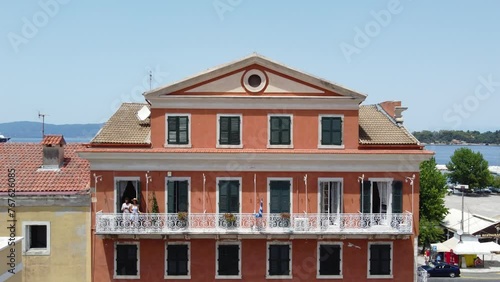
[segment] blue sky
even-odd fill
[[[498,130],[500,117],[500,19],[500,1],[409,1],[289,1],[238,0],[176,1],[100,1],[42,0],[38,1],[2,1],[0,5],[0,122],[27,120],[37,121],[38,110],[47,114],[46,122],[56,124],[105,122],[122,101],[138,102],[142,100],[141,92],[148,89],[148,71],[152,68],[155,76],[153,87],[172,82],[255,52],[292,67],[343,85],[368,95],[365,105],[388,100],[400,100],[409,108],[404,114],[406,126],[411,130],[465,129]]]

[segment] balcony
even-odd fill
[[[261,218],[253,214],[185,214],[140,214],[136,215],[107,213],[97,212],[96,217],[96,233],[101,235],[138,234],[153,234],[164,235],[187,234],[192,235],[211,234],[218,235],[227,234],[250,235],[292,234],[315,235],[343,235],[364,234],[411,235],[413,228],[412,213],[390,214],[306,214],[302,213],[294,214],[263,214]]]

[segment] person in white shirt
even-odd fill
[[[129,224],[128,219],[129,221],[130,215],[129,217],[131,204],[129,201],[129,199],[127,196],[124,200],[124,202],[121,207],[121,212],[123,213],[122,220],[122,224],[123,226],[127,226]]]

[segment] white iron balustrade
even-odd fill
[[[257,234],[261,233],[268,234],[293,233],[304,234],[412,234],[412,213],[388,214],[348,214],[344,213],[338,214],[306,214],[302,213],[292,214],[263,214],[261,218],[249,213],[239,214],[217,214],[199,213],[183,214],[179,218],[179,214],[149,214],[145,213],[136,215],[107,213],[97,212],[96,217],[96,234],[174,234],[178,233],[199,234],[224,234],[228,233],[249,234]]]

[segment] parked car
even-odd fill
[[[488,187],[492,192],[496,193],[500,193],[500,188],[494,187]]]
[[[418,268],[424,269],[427,273],[428,277],[450,277],[452,278],[461,276],[460,275],[460,270],[458,266],[451,265],[446,263],[435,262],[430,262],[428,265],[424,265]]]

